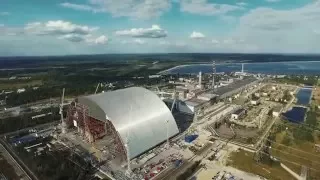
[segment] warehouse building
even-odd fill
[[[252,77],[248,77],[241,80],[235,80],[235,81],[231,83],[226,86],[219,87],[215,89],[213,93],[217,95],[218,97],[218,99],[224,99],[242,91],[253,85],[254,85],[261,81],[257,79]]]
[[[238,120],[245,115],[246,111],[246,110],[241,108],[235,111],[235,112],[231,114],[231,119],[236,120]]]

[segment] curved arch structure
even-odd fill
[[[130,160],[162,142],[166,140],[167,136],[167,130],[166,128],[168,120],[168,131],[169,137],[176,135],[179,131],[176,123],[169,109],[161,99],[154,93],[144,88],[138,87],[133,87],[131,88],[123,89],[104,93],[81,97],[78,98],[78,102],[88,107],[88,116],[92,117],[98,120],[104,121],[109,120],[113,125],[120,136],[122,143],[126,142],[128,136],[128,142],[130,153]]]

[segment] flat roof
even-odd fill
[[[199,96],[211,99],[215,97],[217,97],[217,95],[216,94],[208,93],[202,93],[204,94],[200,94]]]
[[[245,78],[241,80],[236,80],[232,83],[231,83],[226,86],[220,87],[215,89],[214,94],[216,94],[220,96],[224,94],[232,91],[242,87],[253,82],[257,80],[258,79],[251,77],[247,77],[249,78]]]
[[[233,113],[231,114],[235,114],[238,115],[242,113],[245,109],[242,108],[237,110]]]
[[[197,106],[206,102],[208,101],[200,99],[194,98],[190,99],[189,99],[185,101],[184,102],[189,105],[193,106]]]

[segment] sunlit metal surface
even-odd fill
[[[126,142],[126,137],[129,136],[129,144],[130,158],[133,158],[149,149],[166,140],[167,135],[166,128],[166,121],[169,121],[168,125],[169,129],[169,136],[171,137],[177,134],[179,131],[175,121],[170,111],[163,101],[154,93],[146,89],[138,87],[134,87],[130,88],[107,92],[78,98],[79,103],[89,106],[89,116],[93,117],[99,120],[110,120],[113,124],[115,128],[121,136],[122,142]]]

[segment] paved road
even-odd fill
[[[32,180],[31,178],[24,170],[19,164],[10,154],[2,144],[0,144],[0,151],[4,157],[8,162],[10,164],[11,164],[15,171],[18,176],[22,178],[20,179]]]
[[[1,154],[9,164],[13,167],[15,172],[17,176],[24,180],[24,179],[31,180],[31,179],[21,167],[15,160],[7,151],[1,143],[0,146],[0,152]],[[1,180],[1,176],[0,178]]]
[[[15,153],[8,144],[6,144],[1,138],[0,140],[0,144],[2,148],[4,148],[10,158],[15,162],[16,166],[26,174],[27,179],[34,180],[40,180],[37,177],[29,168]]]
[[[4,136],[9,136],[7,135],[15,134],[20,132],[25,131],[36,128],[43,128],[47,126],[53,126],[58,124],[62,121],[58,120],[53,122],[37,125],[38,126],[35,126],[29,127],[15,131],[2,134],[0,134],[0,138]]]

